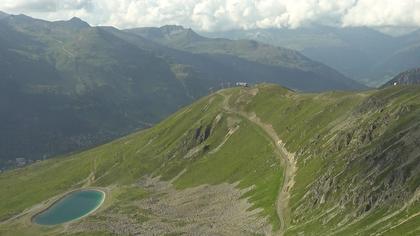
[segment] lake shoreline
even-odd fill
[[[64,193],[56,199],[54,200],[50,203],[44,203],[46,206],[42,208],[42,209],[38,211],[30,217],[30,221],[32,224],[44,227],[54,227],[58,225],[66,224],[79,220],[92,214],[100,208],[103,204],[104,203],[107,196],[106,191],[101,188],[91,187],[87,187],[89,188],[81,188],[72,190]],[[95,208],[94,208],[88,212],[81,216],[66,222],[55,224],[47,225],[49,224],[40,224],[36,222],[35,218],[41,214],[47,211],[57,203],[59,202],[70,195],[77,192],[81,192],[84,191],[96,191],[101,193],[102,197],[100,201]]]

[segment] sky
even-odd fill
[[[7,13],[16,14],[22,13],[34,17],[49,20],[65,20],[75,16],[83,19],[92,25],[110,25],[120,28],[126,28],[146,26],[160,26],[170,24],[176,24],[202,31],[220,31],[236,29],[273,28],[296,28],[313,24],[322,24],[340,26],[399,27],[420,27],[420,0],[0,0],[0,10]]]

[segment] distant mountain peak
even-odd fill
[[[88,23],[77,17],[73,17],[69,20],[68,21],[68,22],[75,26],[82,27],[89,27],[90,25]]]
[[[192,37],[196,39],[203,38],[190,28],[186,28],[182,26],[178,25],[166,25],[159,28],[164,35],[168,35],[169,36],[183,34],[189,37],[190,38]]]
[[[167,25],[159,27],[148,27],[131,29],[125,30],[128,32],[132,32],[140,36],[153,41],[163,42],[168,41],[175,41],[183,43],[198,41],[205,39],[190,28],[186,28],[182,26],[178,25]]]
[[[165,26],[161,26],[160,29],[163,30],[170,32],[174,32],[174,31],[176,32],[188,30],[186,28],[180,25],[163,25]]]

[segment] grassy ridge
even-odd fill
[[[239,189],[247,189],[243,196],[252,203],[252,209],[261,208],[261,217],[268,218],[274,230],[278,229],[280,224],[276,209],[278,193],[282,186],[284,170],[275,153],[272,141],[265,132],[249,120],[225,110],[226,104],[249,114],[255,113],[264,123],[271,124],[290,152],[295,152],[297,168],[289,202],[291,213],[287,234],[292,236],[304,231],[317,235],[386,234],[393,235],[403,233],[414,235],[419,233],[419,204],[418,195],[420,159],[416,142],[420,136],[420,87],[398,87],[360,93],[333,92],[320,94],[300,94],[273,85],[261,85],[251,89],[231,89],[222,92],[231,98],[227,101],[219,94],[214,94],[200,100],[191,106],[182,109],[154,127],[87,151],[43,162],[21,169],[0,174],[0,219],[5,220],[54,196],[82,186],[95,186],[107,188],[111,197],[107,207],[125,212],[132,202],[148,196],[148,191],[132,187],[144,176],[158,177],[166,181],[175,179],[173,186],[179,191],[204,184],[215,185],[223,183],[235,183]],[[23,222],[22,218],[0,225],[0,232],[13,232],[17,235],[44,229]],[[59,226],[48,230],[51,235],[63,231]]]
[[[291,235],[301,232],[314,232],[315,234],[336,233],[343,235],[351,235],[357,232],[362,235],[368,233],[379,232],[404,219],[400,214],[378,225],[375,224],[399,208],[405,209],[404,202],[409,200],[420,184],[418,171],[419,159],[411,142],[418,137],[420,112],[419,87],[401,87],[355,94],[347,93],[327,93],[319,95],[298,95],[286,90],[268,86],[247,105],[247,110],[254,111],[266,122],[271,123],[284,140],[288,149],[297,153],[298,169],[292,193],[291,204],[293,215]],[[418,233],[419,216],[415,216],[403,224],[397,226],[394,231]],[[395,178],[401,178],[398,186],[386,186]],[[377,187],[374,192],[365,185],[372,181]],[[404,192],[404,196],[393,192],[392,187]],[[418,200],[415,200],[409,208],[418,206]],[[347,225],[344,231],[340,230],[339,224]],[[360,198],[356,195],[363,194],[366,199]],[[351,189],[354,193],[347,193],[346,189]],[[355,183],[354,179],[360,179],[360,183]],[[399,146],[392,144],[399,141]],[[385,166],[387,171],[381,171]],[[383,199],[384,194],[389,199]],[[405,198],[399,201],[395,198]],[[407,213],[405,217],[413,216]],[[402,171],[404,177],[399,176]],[[387,150],[384,154],[382,150]]]
[[[209,98],[203,99],[192,106],[184,109],[175,114],[162,123],[146,131],[138,133],[88,151],[66,157],[40,163],[30,167],[13,171],[2,175],[0,181],[7,187],[0,190],[2,203],[0,214],[5,219],[33,205],[65,191],[86,185],[93,175],[94,179],[89,186],[117,186],[112,192],[130,185],[137,181],[143,175],[161,176],[163,180],[169,180],[177,175],[183,170],[187,170],[174,184],[179,189],[187,188],[203,184],[239,183],[238,188],[254,187],[243,196],[255,204],[253,208],[262,208],[262,217],[269,217],[274,227],[278,227],[278,219],[275,208],[275,203],[282,176],[280,164],[273,152],[273,147],[263,132],[253,125],[236,117],[223,113],[220,104],[223,98],[219,95],[214,95]],[[208,151],[201,150],[190,159],[185,159],[186,152],[190,151],[189,142],[196,130],[204,124],[213,124],[212,132],[210,137],[200,144],[192,144],[199,147],[210,146]],[[238,129],[216,153],[210,151],[220,145],[224,138],[231,120]],[[243,148],[237,148],[245,139],[248,144]],[[216,115],[221,117],[217,123],[213,125]],[[23,178],[30,174],[30,178]],[[28,198],[28,194],[35,197]]]

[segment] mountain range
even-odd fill
[[[53,22],[0,12],[0,205],[0,235],[10,236],[43,235],[89,236],[118,235],[402,235],[420,236],[420,100],[419,69],[402,70],[416,65],[418,32],[398,37],[391,37],[367,28],[336,28],[321,26],[306,29],[274,30],[266,29],[219,33],[227,37],[205,36],[183,26],[170,26],[123,29],[106,26],[92,26],[78,18]],[[53,212],[49,217],[66,219],[58,224],[42,225],[35,219]],[[87,190],[102,195],[101,199],[91,199],[84,194]],[[359,82],[375,86],[382,82],[381,88],[369,89]],[[397,71],[401,73],[384,83],[385,79]],[[85,208],[91,201],[96,201],[94,208]],[[66,200],[72,203],[63,211]],[[80,215],[74,213],[81,209],[86,211]]]
[[[16,165],[17,160],[22,163],[79,150],[105,142],[137,130],[146,128],[193,101],[221,87],[226,87],[240,81],[251,83],[269,82],[279,84],[300,91],[352,90],[366,88],[325,65],[311,60],[296,51],[276,47],[250,40],[229,40],[205,38],[188,29],[171,26],[156,28],[121,30],[111,27],[93,27],[78,18],[52,22],[36,19],[23,15],[12,15],[0,13],[0,109],[3,114],[0,118],[0,167]]]
[[[334,27],[322,25],[313,25],[294,29],[270,29],[238,30],[219,32],[203,33],[210,37],[220,37],[234,39],[250,39],[255,40],[273,45],[294,49],[300,51],[303,55],[323,63],[335,69],[348,77],[370,86],[379,86],[391,79],[402,71],[418,67],[420,64],[420,31],[415,31],[404,35],[396,36],[385,34],[371,28],[363,27]]]

